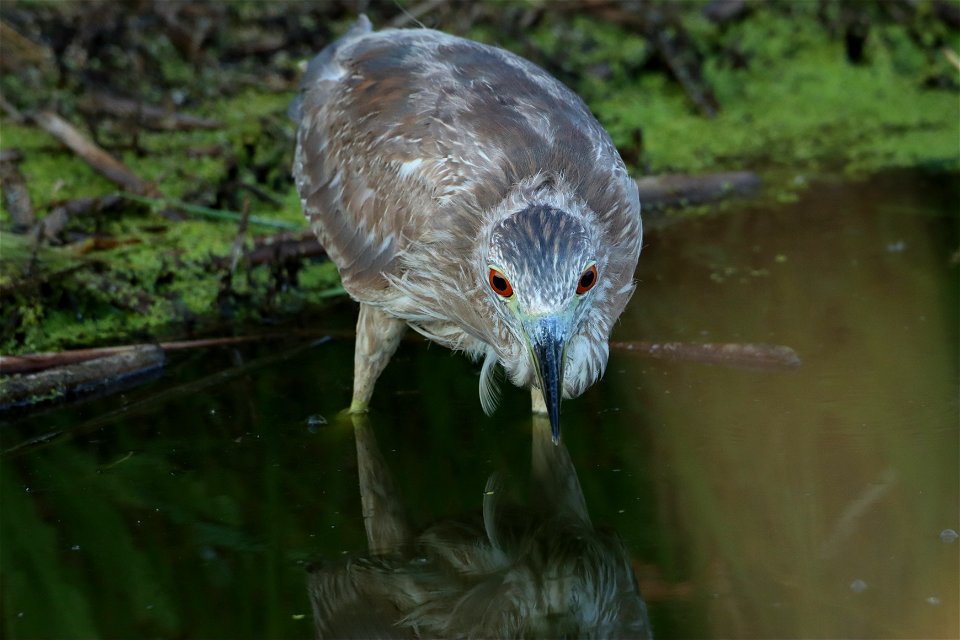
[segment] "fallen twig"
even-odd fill
[[[798,368],[801,364],[801,360],[795,351],[788,346],[752,343],[691,343],[675,342],[663,343],[614,341],[609,344],[611,350],[626,351],[654,358],[678,361],[689,361],[741,369],[764,370],[784,370]]]
[[[33,121],[73,151],[98,172],[124,189],[133,193],[155,195],[159,193],[155,185],[143,180],[123,164],[58,115],[49,111],[43,111],[32,116]]]

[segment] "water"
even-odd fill
[[[564,440],[593,526],[618,531],[634,568],[656,637],[959,637],[960,495],[958,224],[957,176],[933,177],[898,172],[862,182],[820,181],[796,203],[665,224],[650,234],[638,273],[640,287],[614,337],[621,340],[778,343],[796,348],[804,365],[793,372],[750,371],[650,359],[615,351],[603,382],[563,408]],[[1,425],[2,618],[7,637],[308,637],[313,633],[305,565],[321,559],[329,567],[368,551],[359,487],[354,427],[336,416],[349,403],[352,341],[336,337],[312,345],[305,339],[175,355],[160,378],[118,394]],[[477,395],[477,364],[413,339],[404,344],[378,384],[370,426],[413,531],[480,514],[490,474],[500,472],[507,501],[534,511],[541,503],[531,485],[531,427],[526,392],[510,388],[494,417],[482,416]],[[313,327],[338,335],[353,322],[354,308],[344,300]]]

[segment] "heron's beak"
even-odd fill
[[[559,442],[560,430],[559,413],[563,390],[564,352],[568,334],[568,322],[563,316],[541,316],[527,319],[523,324],[530,346],[537,378],[547,411],[551,427],[552,440],[555,444]]]

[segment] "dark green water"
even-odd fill
[[[747,371],[613,353],[605,378],[581,398],[563,404],[564,437],[593,522],[619,531],[630,553],[657,637],[958,637],[960,562],[960,480],[958,209],[958,178],[889,174],[863,182],[820,182],[797,203],[672,223],[650,233],[637,275],[641,285],[613,338],[623,340],[780,343],[797,349],[804,366],[791,372]],[[335,416],[349,403],[352,340],[336,338],[312,345],[302,340],[175,355],[159,378],[115,395],[0,425],[1,556],[2,622],[6,637],[309,637],[313,627],[305,583],[305,562],[365,554],[366,544],[353,431]],[[528,393],[511,387],[494,417],[483,417],[477,396],[477,365],[416,340],[405,343],[379,383],[370,422],[412,523],[421,526],[480,510],[487,476],[501,470],[521,503],[532,462]],[[351,325],[356,309],[343,301],[318,326],[336,333]]]

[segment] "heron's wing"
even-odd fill
[[[430,133],[419,130],[408,98],[417,87],[403,49],[379,33],[369,34],[369,23],[358,24],[348,34],[323,51],[309,66],[299,102],[291,108],[292,115],[300,117],[294,173],[304,211],[328,254],[338,266],[346,289],[357,299],[373,302],[387,285],[384,274],[394,271],[393,264],[400,249],[419,237],[423,221],[435,207],[433,196],[443,181],[443,154],[430,153]]]
[[[520,181],[540,173],[561,176],[596,213],[609,238],[607,243],[629,264],[629,280],[638,250],[639,206],[636,189],[607,134],[578,97],[538,67],[508,52],[426,29],[387,30],[376,32],[360,29],[321,53],[310,68],[299,108],[301,118],[294,172],[305,213],[344,279],[344,286],[356,297],[374,295],[403,270],[399,257],[420,251],[420,245],[441,245],[439,252],[459,261],[460,269],[444,264],[422,269],[424,277],[455,279],[470,273],[461,267],[474,251],[484,212],[499,204]],[[458,283],[460,292],[475,282]],[[436,281],[422,290],[437,291]]]

